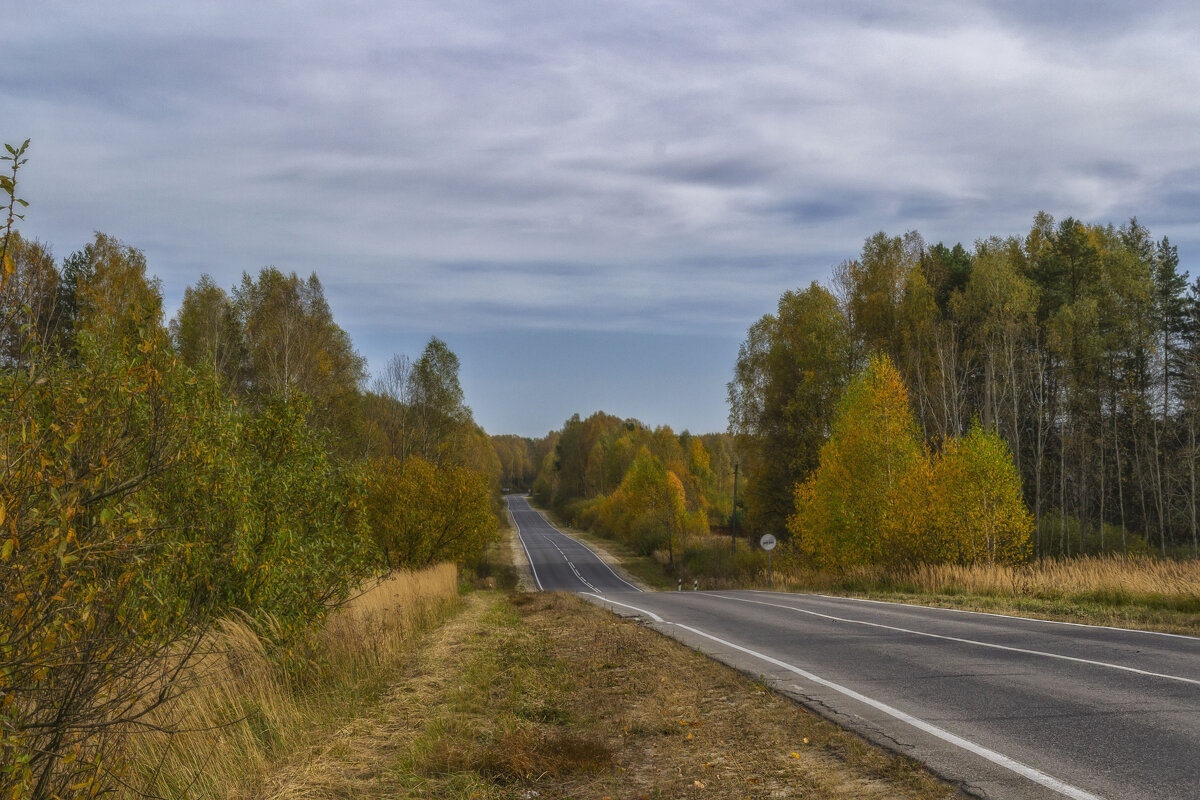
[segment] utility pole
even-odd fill
[[[739,464],[735,461],[734,471],[733,503],[731,517],[731,554],[736,554],[736,548],[737,504],[737,492]]]

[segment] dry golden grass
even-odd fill
[[[1042,559],[1023,565],[924,565],[904,570],[891,570],[881,567],[854,567],[835,574],[795,568],[779,576],[775,586],[800,591],[842,592],[882,598],[1010,613],[1030,614],[1053,619],[1138,627],[1194,635],[1200,632],[1200,560],[1177,561],[1144,556],[1107,555],[1066,559]]]
[[[327,660],[329,668],[334,674],[357,674],[394,662],[396,655],[404,650],[413,631],[423,629],[440,616],[446,603],[458,598],[458,572],[453,564],[442,564],[418,572],[394,571],[364,587],[361,593],[332,613],[321,630],[318,641],[318,649]]]
[[[411,652],[414,633],[427,629],[458,603],[457,571],[453,565],[441,565],[418,572],[397,571],[367,584],[358,595],[331,613],[304,653],[289,653],[282,659],[270,657],[261,632],[269,637],[270,622],[253,624],[247,619],[222,619],[205,638],[201,652],[181,677],[182,698],[155,711],[145,721],[151,729],[129,733],[130,785],[161,797],[258,797],[263,779],[275,761],[304,746],[322,731],[374,699],[385,684],[386,676]]]
[[[922,565],[906,575],[921,591],[939,592],[954,589],[974,594],[1002,594],[1056,597],[1102,593],[1133,598],[1151,596],[1200,598],[1200,561],[1176,561],[1146,557],[1109,555],[1061,560],[1044,559],[1020,566],[985,565],[964,566],[950,565]]]
[[[948,564],[924,564],[913,568],[896,570],[878,566],[852,567],[838,573],[823,573],[800,568],[786,576],[806,585],[817,587],[855,586],[906,589],[919,592],[1019,596],[1023,595],[1047,598],[1110,594],[1115,600],[1125,596],[1131,602],[1150,597],[1200,598],[1200,560],[1176,561],[1143,556],[1106,555],[1068,559],[1041,559],[1028,564],[1012,566],[981,564],[967,566]]]
[[[427,797],[496,800],[522,798],[704,798],[708,800],[819,797],[834,800],[901,798],[928,800],[960,797],[954,788],[939,782],[916,763],[880,750],[805,711],[745,677],[673,641],[568,595],[537,593],[504,598],[492,592],[470,595],[465,612],[433,634],[376,710],[342,729],[337,744],[278,776],[270,800]]]

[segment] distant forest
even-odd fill
[[[1165,237],[1158,241],[1135,218],[1117,228],[1038,214],[1025,237],[979,239],[972,248],[927,244],[916,231],[895,238],[880,232],[866,240],[859,258],[838,264],[830,282],[784,293],[775,311],[750,327],[729,382],[730,426],[748,481],[746,492],[747,525],[753,530],[785,535],[795,486],[814,472],[836,403],[850,380],[873,354],[886,355],[899,367],[927,447],[934,452],[977,422],[1006,440],[1021,478],[1025,500],[1036,519],[1035,552],[1041,556],[1152,549],[1164,554],[1198,550],[1197,442],[1200,425],[1200,280],[1189,286],[1175,247]]]
[[[725,528],[731,522],[733,465],[740,467],[739,524],[748,533],[788,537],[796,487],[814,474],[840,398],[873,355],[887,356],[901,373],[925,445],[933,455],[978,424],[1006,442],[1021,480],[1023,497],[1035,520],[1035,556],[1154,551],[1164,554],[1200,553],[1200,279],[1189,285],[1175,246],[1132,219],[1122,226],[1098,225],[1037,214],[1027,235],[979,239],[972,247],[927,244],[916,231],[893,237],[881,232],[866,239],[860,255],[834,267],[830,281],[783,293],[775,310],[750,326],[728,383],[729,434],[681,435],[604,414],[568,420],[563,429],[538,440],[495,438],[505,484],[534,490],[576,522],[588,501],[614,493],[642,447],[680,479],[696,474],[690,449],[703,447],[710,475],[700,482],[683,480],[686,510],[706,513],[711,526]]]

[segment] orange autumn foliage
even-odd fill
[[[601,501],[597,517],[603,528],[647,555],[658,548],[665,548],[673,562],[675,549],[690,537],[707,532],[707,523],[703,510],[688,512],[686,493],[681,479],[646,448],[642,448],[625,475],[616,491]]]

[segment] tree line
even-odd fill
[[[1120,226],[1091,224],[1038,213],[1026,235],[980,239],[973,247],[929,245],[915,231],[894,238],[881,232],[867,239],[859,257],[837,265],[830,282],[784,293],[776,310],[750,326],[729,382],[730,426],[746,476],[747,525],[755,531],[788,535],[798,485],[804,486],[819,467],[822,447],[833,431],[839,400],[872,356],[887,356],[904,382],[921,444],[935,455],[967,436],[974,425],[1003,439],[1019,475],[1021,494],[1034,519],[1033,547],[1040,556],[1154,549],[1162,554],[1200,552],[1200,486],[1196,477],[1197,431],[1200,426],[1200,279],[1189,286],[1175,247],[1165,236],[1157,241],[1135,218]]]
[[[526,488],[570,523],[623,541],[645,556],[661,551],[672,566],[685,544],[729,524],[733,515],[733,458],[731,438],[724,434],[694,435],[686,431],[676,434],[668,425],[652,428],[637,420],[597,412],[585,419],[576,414],[565,422],[563,428],[537,440],[498,436],[496,442],[507,481],[516,488]]]
[[[187,290],[177,317],[165,323],[160,282],[150,275],[144,253],[102,232],[58,263],[48,245],[21,237],[17,176],[26,148],[8,148],[7,213],[0,249],[0,692],[0,794],[12,798],[96,795],[122,782],[120,732],[136,731],[153,707],[176,700],[173,677],[187,667],[210,623],[236,613],[258,624],[280,665],[303,662],[309,632],[366,577],[395,566],[420,566],[445,559],[472,564],[495,533],[499,460],[463,400],[456,355],[435,337],[415,361],[398,356],[368,390],[364,361],[333,317],[319,280],[267,267],[226,292],[206,275]]]

